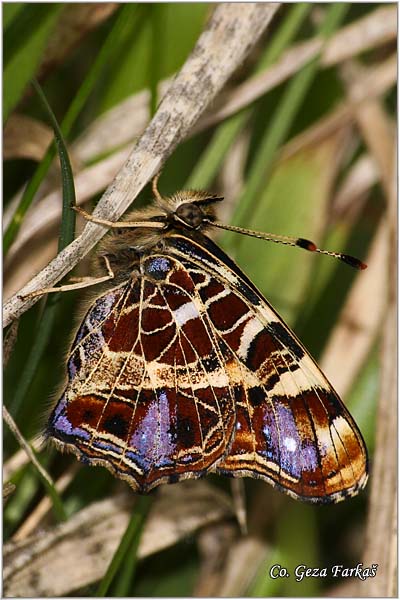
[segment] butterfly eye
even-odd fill
[[[179,221],[183,222],[191,228],[196,229],[202,224],[204,216],[202,210],[198,206],[193,203],[184,203],[177,207],[175,213],[175,217]]]

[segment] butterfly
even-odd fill
[[[88,220],[114,227],[99,247],[99,260],[106,262],[109,275],[99,278],[103,286],[92,300],[76,333],[67,362],[68,378],[66,388],[50,415],[46,435],[59,449],[72,452],[86,464],[104,466],[141,494],[159,485],[216,473],[233,477],[250,477],[264,480],[294,498],[315,503],[337,502],[358,493],[367,482],[367,452],[360,430],[324,375],[295,335],[243,272],[206,234],[209,229],[217,227],[333,255],[355,267],[364,268],[363,263],[350,256],[320,250],[309,240],[285,238],[224,225],[216,221],[215,206],[223,198],[203,192],[184,191],[167,198],[160,195],[153,181],[154,203],[148,210],[132,212],[127,222],[112,223],[84,214]]]

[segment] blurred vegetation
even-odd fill
[[[84,5],[3,3],[4,50],[3,107],[6,147],[14,141],[13,150],[4,153],[4,203],[10,253],[29,211],[40,210],[40,200],[60,185],[60,174],[39,133],[34,140],[18,118],[22,115],[51,128],[48,114],[29,81],[37,77],[65,137],[75,175],[120,149],[100,151],[82,160],[74,154],[74,145],[102,116],[129,97],[148,88],[150,115],[155,111],[159,98],[156,85],[182,67],[213,9],[210,4],[92,4],[84,18],[78,15]],[[350,121],[309,144],[303,136],[346,100],[346,85],[339,65],[322,68],[319,55],[286,82],[279,84],[236,114],[186,140],[165,165],[159,186],[165,195],[188,185],[226,195],[224,220],[249,228],[314,239],[320,246],[366,258],[385,207],[385,198],[377,177],[341,206],[334,204],[339,191],[359,159],[370,152],[362,136]],[[265,560],[242,589],[239,595],[270,596],[323,596],[339,583],[330,579],[306,579],[299,585],[293,578],[269,579],[268,574],[271,564],[322,566],[343,563],[353,567],[360,559],[367,513],[368,489],[355,499],[336,506],[323,507],[305,506],[270,489],[264,482],[245,480],[250,535],[261,538],[267,550]],[[217,238],[296,332],[315,358],[321,357],[358,273],[332,259],[228,233]],[[60,295],[50,327],[43,327],[43,316],[48,324],[43,299],[20,318],[17,342],[5,370],[4,401],[25,438],[30,440],[41,433],[49,407],[64,383],[65,360],[81,295],[74,292]],[[147,506],[133,523],[126,556],[122,551],[113,583],[73,591],[70,595],[189,596],[202,591],[200,578],[205,559],[195,534],[135,564],[135,548],[147,514]],[[379,10],[379,4],[285,4],[274,19],[270,30],[226,88],[230,91],[254,74],[275,64],[287,50],[318,35],[326,41],[342,28]],[[379,376],[378,331],[345,399],[354,415],[373,454]],[[16,292],[21,286],[55,254],[59,228],[50,225],[37,239],[33,237],[5,262],[5,290]],[[14,472],[11,481],[17,486],[4,510],[4,540],[9,540],[27,520],[46,492],[30,463]],[[61,498],[68,516],[122,488],[105,470],[80,466]],[[56,481],[76,460],[46,447],[38,456]],[[357,62],[366,69],[373,69],[397,48],[394,40],[357,54]],[[396,105],[394,84],[382,100],[389,119],[394,118]],[[18,445],[5,426],[5,461],[17,453]],[[230,481],[212,476],[208,481],[230,495]],[[18,213],[18,198],[33,176],[37,178],[24,195],[25,208]],[[232,552],[232,542],[224,548],[219,571],[223,571]],[[49,512],[37,527],[54,525],[56,514]],[[152,197],[148,186],[134,203],[139,206]],[[235,521],[229,520],[236,545],[242,539]],[[86,207],[89,213],[100,196],[97,189]],[[35,158],[28,144],[33,141],[41,150]],[[295,139],[299,142],[296,152],[290,150]]]

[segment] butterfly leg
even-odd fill
[[[132,228],[139,227],[144,228],[161,229],[165,228],[165,224],[160,222],[147,220],[147,221],[134,222],[126,221],[111,221],[99,218],[91,215],[79,207],[73,207],[73,210],[79,214],[87,220],[92,222],[98,224],[111,228]]]
[[[87,277],[75,278],[75,283],[68,284],[57,287],[49,288],[43,288],[25,295],[18,296],[24,300],[50,293],[65,292],[85,288],[113,279],[115,275],[111,268],[110,262],[107,256],[103,256],[107,270],[107,275],[99,277]]]

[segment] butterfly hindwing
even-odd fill
[[[235,357],[237,374],[234,387],[236,412],[235,436],[229,452],[216,466],[215,471],[226,475],[258,477],[267,480],[293,496],[313,502],[332,502],[354,494],[365,484],[367,476],[367,456],[364,443],[355,423],[335,392],[309,354],[272,308],[235,264],[203,235],[199,243],[176,237],[170,241],[178,253],[191,257],[184,265],[190,270],[207,273],[207,282],[198,289],[204,303],[214,332],[228,347]]]

